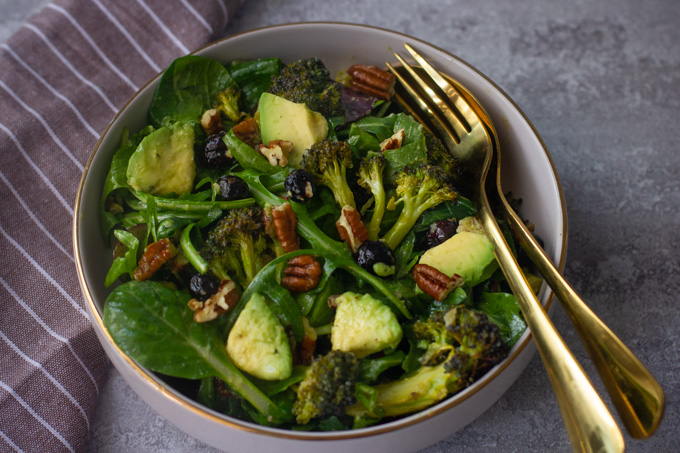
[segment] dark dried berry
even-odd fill
[[[223,198],[228,201],[233,201],[248,198],[251,196],[248,185],[244,180],[237,176],[231,175],[223,175],[216,181],[220,189],[220,193]]]
[[[442,220],[431,224],[426,239],[428,249],[436,246],[444,242],[455,234],[458,224],[455,220],[450,220]]]
[[[395,270],[395,257],[392,251],[384,242],[378,241],[366,240],[359,248],[356,255],[356,261],[361,267],[377,276],[384,277],[394,274]]]
[[[192,297],[200,301],[204,301],[217,292],[220,283],[217,278],[209,274],[196,274],[189,280],[189,291]]]
[[[285,180],[284,187],[288,194],[289,198],[294,201],[302,203],[306,202],[312,198],[316,189],[312,176],[307,171],[300,169],[292,171]]]
[[[228,147],[223,140],[224,132],[220,132],[209,136],[209,137],[204,140],[201,146],[203,159],[208,166],[218,169],[227,169],[232,163],[234,159],[227,155],[228,151]]]

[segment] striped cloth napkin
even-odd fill
[[[241,0],[57,0],[38,13],[0,49],[0,247],[2,259],[0,275],[0,451],[85,451],[89,427],[109,365],[90,324],[77,279],[72,246],[72,220],[77,189],[85,164],[101,132],[130,97],[175,58],[188,53],[222,35],[228,20],[240,5]]]

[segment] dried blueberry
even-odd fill
[[[218,169],[225,169],[229,167],[233,161],[233,158],[228,155],[228,148],[223,140],[224,132],[220,132],[209,136],[209,137],[204,140],[201,146],[202,150],[203,161],[209,166]]]
[[[217,179],[217,183],[220,189],[220,193],[223,198],[228,201],[233,201],[248,198],[251,196],[247,183],[239,177],[234,175],[224,175]]]
[[[306,171],[301,169],[297,169],[292,171],[286,178],[284,182],[284,187],[287,192],[290,199],[294,201],[302,203],[306,202],[312,198],[316,189],[312,175]]]
[[[429,228],[429,230],[426,239],[428,249],[438,245],[439,245],[454,235],[458,226],[458,221],[446,219],[432,223]]]
[[[368,240],[361,245],[358,250],[355,258],[357,263],[361,267],[375,275],[382,277],[386,277],[395,273],[395,257],[392,251],[384,242]]]
[[[204,301],[217,292],[220,283],[217,278],[209,274],[196,274],[189,280],[189,291],[192,297],[198,300]]]

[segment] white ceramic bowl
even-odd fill
[[[145,125],[149,105],[158,80],[157,76],[133,97],[113,120],[94,149],[83,175],[75,207],[74,242],[79,277],[95,331],[112,362],[129,385],[162,416],[186,432],[213,446],[233,452],[287,451],[323,453],[354,451],[390,452],[413,451],[434,443],[467,425],[496,402],[518,377],[534,353],[536,347],[527,331],[510,353],[509,357],[464,391],[428,409],[393,422],[359,430],[324,433],[308,433],[269,428],[233,419],[206,408],[184,397],[124,354],[114,343],[102,323],[102,308],[108,292],[103,283],[110,263],[110,252],[101,236],[97,220],[102,184],[124,127],[136,131]],[[392,52],[408,42],[431,60],[436,67],[450,75],[469,90],[489,113],[496,127],[503,152],[503,181],[505,188],[524,198],[523,215],[535,223],[538,234],[544,239],[546,252],[562,269],[566,250],[566,221],[564,197],[553,163],[540,138],[528,120],[508,96],[482,74],[455,56],[414,38],[386,30],[359,25],[332,23],[303,23],[270,27],[240,34],[209,45],[196,53],[224,62],[265,57],[279,57],[286,63],[312,56],[321,57],[333,75],[355,63],[383,66],[385,61],[393,61]],[[551,296],[545,285],[538,298],[548,307]]]

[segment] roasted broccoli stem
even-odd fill
[[[386,166],[386,158],[380,153],[370,153],[364,157],[360,163],[358,175],[358,184],[367,189],[372,193],[374,200],[373,211],[370,222],[368,223],[367,228],[370,240],[377,240],[380,231],[380,227],[384,212],[386,203],[385,191],[383,181],[383,172]]]
[[[382,240],[386,242],[390,248],[394,250],[408,233],[422,213],[428,209],[432,208],[445,201],[452,201],[458,196],[457,192],[450,183],[446,171],[439,167],[428,163],[414,168],[406,168],[396,175],[396,191],[398,198],[394,204],[402,203],[403,208],[396,222],[384,236]]]
[[[506,357],[507,349],[501,338],[498,326],[490,321],[483,312],[460,306],[452,309],[444,315],[436,314],[426,321],[417,321],[413,326],[412,334],[420,346],[425,346],[426,350],[420,361],[426,364],[413,373],[399,380],[374,386],[377,392],[376,405],[381,410],[383,417],[399,416],[424,409],[452,394],[466,388],[486,371]],[[359,403],[347,407],[346,412],[350,416],[361,417],[370,416],[368,409]]]
[[[233,122],[238,122],[241,116],[240,104],[241,90],[235,86],[230,86],[223,91],[217,94],[217,103],[215,107],[218,111],[225,115],[227,119]]]
[[[352,352],[332,351],[316,359],[309,368],[304,379],[300,384],[297,393],[297,398],[293,408],[293,412],[299,424],[306,424],[314,418],[324,418],[335,415],[340,416],[344,414],[346,406],[356,402],[355,393],[355,388],[360,369],[359,361]]]
[[[344,116],[344,109],[341,103],[341,92],[338,83],[332,80],[329,72],[322,61],[317,58],[307,58],[285,66],[281,70],[279,76],[275,77],[269,92],[293,102],[306,104],[309,109],[319,113],[328,118],[339,116]]]
[[[329,187],[333,193],[335,199],[341,208],[345,206],[350,206],[356,209],[356,206],[353,193],[350,188],[347,181],[347,169],[353,166],[352,160],[353,152],[348,142],[343,141],[324,140],[315,144],[308,150],[304,154],[301,166],[318,180],[318,183]]]
[[[255,205],[242,208],[229,210],[224,215],[209,232],[205,243],[204,254],[208,261],[210,269],[221,279],[229,278],[229,272],[233,272],[238,283],[245,289],[263,265],[263,252],[268,248],[264,231],[263,212],[261,207]]]

